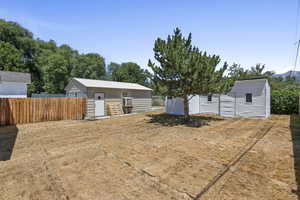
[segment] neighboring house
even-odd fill
[[[29,73],[14,72],[4,71],[0,71],[0,98],[26,98],[27,96],[27,85],[31,83],[31,77]]]
[[[93,119],[98,117],[110,115],[114,115],[115,112],[120,114],[134,112],[132,113],[150,111],[152,103],[152,89],[143,86],[135,83],[118,82],[110,81],[97,80],[77,78],[72,78],[68,84],[65,89],[67,97],[87,97],[87,118]]]
[[[231,89],[229,93],[225,94],[201,95],[197,95],[192,98],[189,103],[189,113],[194,114],[205,113],[218,114],[225,117],[261,117],[266,118],[270,116],[271,106],[270,90],[270,86],[267,79],[261,78],[254,78],[241,80],[236,81],[234,85]],[[184,115],[183,104],[182,99],[178,98],[167,98],[166,109],[167,113],[171,114]]]

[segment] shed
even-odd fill
[[[0,71],[0,98],[26,98],[27,96],[27,85],[31,83],[31,77],[29,73],[16,72],[4,71]]]
[[[207,113],[217,114],[226,117],[259,117],[266,118],[270,116],[271,105],[270,90],[270,86],[267,79],[263,78],[254,78],[250,79],[245,79],[236,81],[230,91],[226,94],[197,95],[191,98],[189,105],[189,110],[190,114],[194,114]],[[166,107],[167,113],[180,115],[184,115],[183,106],[183,100],[179,98],[167,98]]]
[[[72,78],[68,84],[65,89],[67,97],[87,97],[87,118],[92,119],[103,116],[112,115],[120,115],[125,113],[129,113],[146,112],[151,110],[152,102],[152,89],[146,87],[136,83],[132,83],[109,81],[88,79],[76,78]]]

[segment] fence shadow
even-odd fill
[[[292,191],[297,194],[299,200],[300,200],[300,116],[296,115],[291,115],[290,118],[290,126],[292,137],[293,147],[294,163],[294,167],[295,175],[297,186],[298,189],[296,191]]]
[[[0,161],[3,161],[10,160],[13,152],[14,147],[17,137],[18,132],[18,128],[14,125],[10,126],[0,127]]]
[[[13,123],[15,122],[15,118],[14,117],[13,112],[11,109],[10,103],[8,99],[0,99],[0,109],[2,113],[0,115],[0,161],[3,161],[10,160],[12,155],[15,144],[17,138],[18,130],[17,126]],[[6,124],[13,124],[13,125],[6,126],[8,125]]]
[[[181,125],[189,127],[195,127],[197,128],[202,126],[209,125],[209,122],[214,121],[216,121],[225,120],[216,116],[205,116],[195,115],[191,116],[191,120],[188,122],[187,123],[184,119],[184,116],[172,115],[164,113],[160,113],[162,114],[148,114],[147,117],[150,117],[149,123],[154,123],[159,124],[165,126],[176,126]]]

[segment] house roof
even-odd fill
[[[243,93],[253,93],[257,95],[261,94],[264,88],[265,88],[266,82],[268,85],[268,80],[264,78],[259,78],[261,79],[247,79],[235,81],[234,85],[230,91],[229,93],[236,93],[234,94]]]
[[[30,73],[15,72],[5,71],[0,71],[0,82],[14,82],[30,84],[31,82],[31,77]]]
[[[81,84],[86,87],[93,88],[108,88],[119,89],[123,89],[142,90],[147,90],[151,91],[152,89],[146,87],[136,83],[119,82],[113,81],[107,81],[101,80],[87,79],[77,78],[73,78],[73,79]]]
[[[254,77],[244,78],[237,79],[241,81],[246,80],[254,80],[265,79],[269,78],[266,76],[258,76]]]

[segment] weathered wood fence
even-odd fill
[[[13,99],[4,99],[0,99],[0,125],[10,125],[26,123],[30,123],[55,120],[67,120],[84,119],[86,112],[86,98],[35,98]]]

